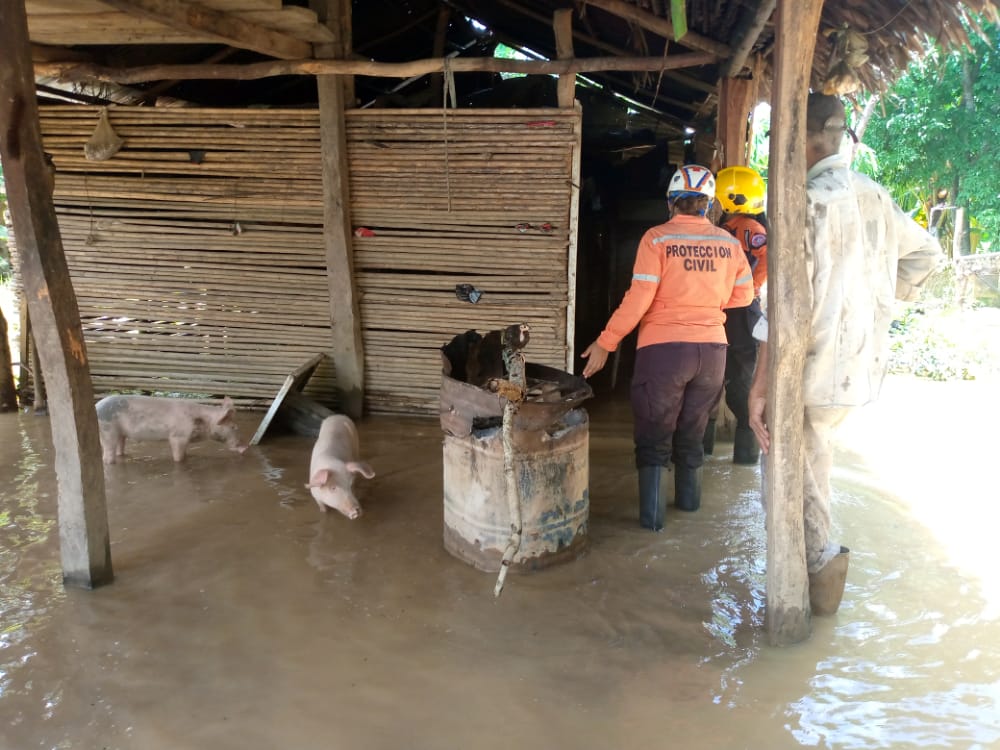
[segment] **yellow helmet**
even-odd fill
[[[734,166],[720,170],[717,177],[716,194],[722,208],[726,213],[735,214],[758,214],[765,212],[766,202],[766,186],[761,176],[752,169],[742,166]]]

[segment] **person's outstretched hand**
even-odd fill
[[[748,399],[749,425],[757,439],[763,454],[769,453],[770,436],[766,423],[766,388],[757,388],[751,387]]]
[[[606,363],[609,352],[603,348],[595,341],[581,353],[581,358],[588,360],[582,373],[584,378],[588,378],[602,369]]]

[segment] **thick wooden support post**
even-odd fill
[[[823,0],[778,0],[769,165],[768,215],[770,224],[768,262],[768,315],[770,320],[768,418],[772,440],[766,473],[768,557],[766,627],[771,645],[787,645],[805,640],[810,634],[808,591],[803,522],[803,399],[802,376],[811,321],[810,282],[805,263],[806,183],[805,123],[810,70]]]
[[[573,10],[569,8],[556,10],[553,16],[553,25],[558,59],[570,59],[574,58],[572,23]],[[576,76],[574,72],[559,75],[557,88],[558,96],[558,107],[563,108],[572,108],[575,100],[575,94]]]
[[[340,404],[344,413],[354,418],[362,417],[364,396],[364,361],[359,308],[354,272],[345,118],[345,88],[337,76],[317,76],[320,116],[324,196],[324,234],[333,328],[333,358],[340,395]],[[326,0],[326,24],[335,30],[338,40],[349,38],[350,0]],[[332,49],[322,51],[338,57],[346,55],[348,51],[337,45]],[[340,25],[347,22],[347,33]]]
[[[748,150],[748,126],[749,114],[756,103],[757,85],[755,80],[738,78],[723,78],[720,83],[717,132],[722,140],[723,154],[723,166],[747,166],[749,157]]]
[[[112,581],[104,475],[94,402],[77,301],[70,280],[52,199],[50,173],[43,155],[25,10],[23,2],[1,2],[0,7],[0,47],[3,51],[3,63],[0,67],[0,151],[9,204],[21,262],[22,281],[29,308],[34,339],[38,346],[48,389],[58,488],[58,511],[63,577],[65,584],[90,588]]]

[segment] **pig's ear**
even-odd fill
[[[317,471],[313,474],[307,487],[322,487],[330,480],[331,471],[327,469],[322,469]]]
[[[235,413],[235,406],[232,400],[227,395],[221,404],[222,411],[222,415],[217,422],[221,423],[233,417]]]
[[[346,464],[345,467],[349,472],[360,474],[369,480],[375,476],[375,472],[368,463],[352,461]]]

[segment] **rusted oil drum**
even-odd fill
[[[586,547],[589,512],[589,421],[585,409],[572,409],[544,429],[514,431],[514,466],[522,513],[522,538],[519,550],[513,559],[512,570],[522,572],[540,569],[575,557]],[[502,436],[500,426],[474,431],[463,437],[445,434],[443,453],[444,479],[444,547],[453,555],[484,571],[497,572],[511,533],[511,521],[507,503]]]

